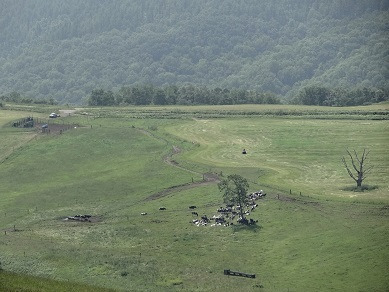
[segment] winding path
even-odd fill
[[[189,183],[173,186],[153,194],[147,197],[144,201],[148,201],[158,199],[166,196],[172,193],[197,187],[213,184],[220,182],[219,176],[215,173],[200,173],[190,169],[180,166],[177,161],[173,160],[173,156],[181,153],[181,149],[173,144],[172,151],[163,158],[164,162],[169,165],[180,169],[184,171],[199,175],[202,175],[203,179],[202,181],[197,181]],[[170,144],[168,140],[157,136],[150,132],[144,129],[137,128],[138,131],[148,136],[150,136],[161,141],[165,142],[166,144]]]

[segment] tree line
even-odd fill
[[[389,100],[389,90],[384,88],[379,89],[365,88],[367,87],[361,88],[348,89],[342,88],[330,88],[317,85],[304,87],[299,93],[291,102],[295,104],[311,105],[326,106],[351,106],[366,105],[374,103],[377,103]]]
[[[280,98],[276,95],[272,93],[264,92],[253,90],[212,88],[204,86],[200,87],[192,85],[186,85],[182,86],[172,85],[161,87],[150,85],[138,85],[134,86],[121,87],[118,91],[114,92],[110,90],[98,89],[93,90],[88,99],[88,105],[93,106],[133,105],[222,105],[245,104],[277,104],[281,103]]]
[[[150,84],[145,85],[125,86],[116,91],[100,89],[94,89],[88,97],[86,103],[91,106],[154,105],[223,105],[246,104],[279,104],[286,102],[277,95],[270,92],[262,92],[257,90],[231,89],[217,87],[211,88],[205,86],[185,85],[181,86],[175,85],[160,87]],[[289,103],[294,104],[324,106],[352,106],[367,105],[387,101],[389,100],[389,90],[384,88],[377,89],[373,88],[353,88],[349,89],[341,88],[331,88],[319,85],[304,87]],[[6,94],[0,95],[0,107],[4,106],[2,101],[23,104],[43,104],[54,105],[59,103],[53,98],[40,98],[36,99],[24,96],[18,92],[13,92]]]
[[[22,104],[41,104],[54,105],[59,103],[53,98],[40,98],[36,99],[29,97],[24,96],[18,92],[14,91],[12,93],[0,95],[0,101],[15,103]],[[1,103],[0,104],[1,107],[2,103]]]

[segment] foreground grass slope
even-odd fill
[[[379,168],[379,175],[371,182],[379,188],[349,199],[350,193],[340,190],[350,183],[344,173],[340,180],[341,167],[335,161],[345,145],[354,141],[366,147],[374,147],[374,162],[387,166],[386,134],[387,121],[344,121],[264,118],[196,119],[163,119],[133,119],[128,112],[113,109],[105,118],[94,115],[69,117],[83,126],[60,135],[41,135],[14,151],[0,166],[0,259],[3,270],[127,291],[224,291],[228,290],[263,291],[384,291],[389,287],[387,263],[389,256],[387,244],[388,232],[387,183],[385,179],[387,167]],[[210,170],[225,174],[239,173],[249,178],[252,190],[263,188],[269,193],[251,217],[260,221],[257,228],[227,227],[197,227],[189,223],[194,218],[187,206],[196,204],[198,213],[212,216],[222,201],[216,185],[211,183],[185,189],[172,187],[200,181],[202,173]],[[257,274],[256,280],[223,276],[224,268]],[[62,218],[76,214],[93,214],[95,222],[67,222]],[[180,164],[174,166],[163,161],[171,153],[173,145],[182,151],[171,158]],[[13,287],[12,275],[0,278],[5,287]],[[319,165],[327,176],[325,181],[315,170]],[[240,152],[243,146],[250,153],[244,157]],[[362,125],[366,131],[357,137]],[[0,116],[13,113],[0,111]],[[298,193],[289,195],[289,188]],[[162,205],[167,211],[158,211]],[[311,169],[312,161],[318,165]]]
[[[58,281],[48,279],[44,278],[17,274],[4,271],[0,271],[0,282],[3,286],[0,286],[0,291],[15,292],[29,292],[50,291],[65,292],[69,291],[92,292],[106,292],[113,291],[115,290],[106,289],[93,286],[78,284],[70,282]]]

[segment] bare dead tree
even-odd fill
[[[353,153],[352,153],[347,149],[346,148],[347,153],[350,158],[352,168],[349,167],[346,161],[345,157],[342,157],[342,161],[350,177],[357,183],[357,187],[361,187],[363,181],[366,177],[373,167],[374,166],[368,166],[366,162],[368,155],[371,151],[366,151],[366,149],[364,149],[362,154],[360,158],[359,158],[357,153],[354,148]]]

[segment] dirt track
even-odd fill
[[[69,116],[77,111],[75,110],[59,110],[60,114],[60,115],[64,117]]]
[[[181,185],[173,186],[162,191],[153,194],[146,198],[145,201],[155,200],[163,197],[175,192],[179,192],[180,191],[194,188],[211,184],[213,184],[219,181],[220,180],[203,180],[205,181],[194,182]]]
[[[48,124],[48,127],[44,129],[41,127],[45,124],[41,123],[37,123],[35,126],[37,129],[43,133],[52,134],[59,134],[64,133],[62,132],[75,128],[73,127],[77,127],[77,125],[61,124],[54,123],[52,124]]]
[[[159,192],[153,194],[146,198],[145,201],[158,199],[162,197],[166,196],[172,193],[193,188],[211,184],[218,183],[220,180],[216,173],[205,173],[203,174],[184,167],[180,166],[178,162],[173,159],[173,156],[178,154],[182,151],[179,147],[172,145],[172,152],[167,155],[162,160],[167,164],[180,169],[184,171],[203,176],[203,181],[198,181],[170,187]],[[148,131],[143,129],[137,129],[142,133],[168,143],[168,141],[154,135]]]

